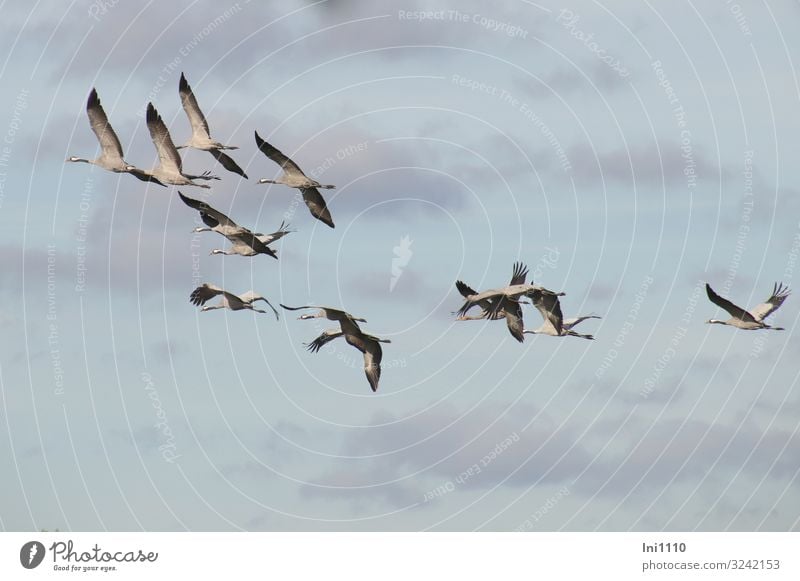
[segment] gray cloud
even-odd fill
[[[600,185],[602,180],[629,183],[646,184],[652,187],[660,188],[663,179],[664,185],[676,187],[686,183],[685,169],[687,161],[682,156],[679,143],[661,140],[657,143],[649,142],[640,144],[631,144],[630,150],[618,149],[611,151],[594,151],[589,147],[584,145],[571,147],[567,153],[574,169],[573,175],[579,185]],[[695,149],[693,153],[694,171],[702,178],[716,179],[720,171],[713,162],[704,155],[702,151]]]
[[[502,482],[512,486],[523,486],[535,483],[558,483],[575,476],[592,459],[581,446],[574,446],[575,434],[571,428],[557,426],[554,420],[532,406],[522,404],[505,413],[496,405],[485,406],[470,413],[460,414],[450,407],[425,412],[404,420],[387,413],[376,415],[372,422],[389,425],[370,428],[370,438],[358,433],[346,436],[342,444],[342,453],[360,459],[343,462],[343,466],[323,474],[316,480],[315,496],[331,496],[353,500],[366,497],[377,497],[395,507],[409,506],[411,502],[424,502],[424,491],[455,479],[475,465],[480,469],[458,486],[461,490],[484,489]],[[422,476],[427,486],[416,485],[416,498],[409,482],[419,483]],[[524,429],[532,417],[537,419],[528,429]]]
[[[655,424],[649,432],[625,444],[623,453],[615,452],[612,457],[603,458],[595,469],[574,483],[582,492],[616,496],[623,496],[636,490],[662,491],[670,484],[708,476],[711,464],[715,464],[715,474],[741,473],[761,477],[766,469],[771,477],[780,479],[791,477],[800,467],[800,458],[795,453],[800,437],[788,431],[774,430],[767,432],[748,424],[739,427],[728,424],[712,424],[698,420],[681,421],[667,420]],[[786,451],[778,453],[787,444]]]

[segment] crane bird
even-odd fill
[[[391,340],[379,338],[363,332],[353,333],[346,333],[341,330],[327,329],[311,342],[303,345],[313,353],[318,352],[322,346],[335,339],[344,336],[348,344],[357,348],[364,355],[364,371],[373,392],[377,391],[381,373],[382,349],[380,343],[391,343]]]
[[[299,167],[293,161],[260,137],[256,130],[255,139],[258,147],[266,156],[280,165],[284,173],[276,180],[271,180],[264,178],[259,180],[259,184],[266,183],[283,184],[300,190],[304,201],[313,216],[331,228],[335,226],[325,201],[317,188],[336,188],[332,185],[322,185],[306,176]]]
[[[744,310],[716,293],[707,282],[706,289],[709,300],[729,313],[732,318],[725,320],[710,319],[705,323],[727,325],[746,330],[768,329],[775,330],[786,330],[781,327],[774,327],[764,323],[764,319],[780,307],[789,295],[791,291],[781,283],[775,283],[771,295],[765,302],[758,305],[749,311]]]
[[[124,160],[122,147],[118,137],[109,122],[95,88],[92,88],[87,101],[86,109],[91,128],[95,135],[102,149],[101,155],[93,160],[85,159],[75,156],[71,156],[65,161],[88,163],[116,173],[130,173],[140,180],[152,182],[167,187],[154,176],[150,175],[145,171],[130,164]]]
[[[455,313],[460,317],[464,317],[471,308],[481,305],[490,305],[492,317],[496,316],[507,303],[498,299],[504,298],[517,301],[523,296],[530,298],[535,291],[555,296],[565,296],[563,292],[557,293],[533,284],[524,284],[528,273],[527,267],[522,262],[515,262],[510,285],[502,288],[489,290],[475,294],[469,294],[461,308]]]
[[[202,220],[208,227],[196,227],[192,232],[214,231],[224,236],[234,244],[230,251],[225,251],[218,249],[212,250],[210,254],[236,254],[244,256],[253,256],[259,254],[266,254],[277,259],[277,255],[268,245],[292,231],[285,228],[286,224],[282,222],[278,231],[267,235],[259,233],[254,233],[248,229],[238,225],[227,216],[215,209],[205,202],[187,197],[179,191],[179,196],[185,204],[199,211]]]
[[[246,230],[236,224],[225,215],[209,206],[207,203],[184,196],[181,192],[178,192],[181,198],[186,204],[200,212],[201,218],[208,227],[196,227],[193,232],[198,232],[213,231],[222,234],[224,232],[237,231],[240,229]],[[277,231],[267,235],[259,233],[254,234],[263,244],[269,244],[276,241],[289,233],[296,231],[288,229],[288,224],[283,220]]]
[[[482,310],[480,315],[475,316],[471,316],[464,314],[457,317],[457,320],[478,320],[482,319],[495,320],[505,318],[509,332],[518,342],[524,342],[524,336],[523,332],[524,326],[521,305],[522,301],[502,296],[498,298],[495,297],[483,299],[478,303]],[[466,298],[478,294],[470,287],[460,280],[456,282],[456,286],[460,293]]]
[[[248,177],[233,159],[221,150],[236,150],[239,147],[226,145],[211,139],[207,120],[197,102],[192,90],[182,72],[179,83],[179,93],[184,111],[189,119],[192,129],[192,137],[184,144],[175,149],[192,148],[210,152],[224,168],[247,179]]]
[[[587,315],[569,319],[563,319],[563,317],[558,296],[537,291],[530,295],[534,305],[543,317],[543,323],[538,329],[532,330],[525,329],[522,333],[529,334],[543,334],[553,336],[574,336],[590,340],[594,340],[594,336],[590,334],[581,334],[571,330],[577,325],[583,321],[591,318],[600,319],[598,315]]]
[[[322,307],[310,305],[306,306],[292,307],[280,304],[282,308],[293,311],[309,309],[317,309],[316,314],[304,314],[299,316],[298,319],[305,320],[320,318],[324,318],[332,321],[339,322],[342,330],[345,333],[360,334],[361,330],[357,323],[359,322],[366,323],[366,319],[354,316],[342,310],[328,307]]]
[[[241,295],[236,295],[214,285],[206,283],[196,288],[190,295],[190,302],[195,305],[199,306],[203,306],[201,311],[207,311],[226,308],[235,311],[247,309],[260,313],[266,313],[266,311],[255,308],[252,303],[262,300],[274,311],[277,320],[279,317],[278,312],[267,299],[251,290]],[[206,302],[218,295],[222,295],[221,301],[217,305],[205,306]]]
[[[148,103],[146,115],[146,120],[149,131],[159,157],[159,165],[145,174],[153,176],[163,183],[174,185],[190,185],[210,189],[209,185],[196,183],[191,180],[204,180],[221,179],[207,171],[200,175],[194,175],[184,174],[182,170],[182,160],[162,119],[152,104]]]

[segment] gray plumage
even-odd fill
[[[257,294],[251,290],[241,295],[236,295],[214,285],[206,283],[196,288],[190,295],[190,302],[197,306],[202,306],[202,311],[207,311],[226,308],[234,311],[243,310],[250,310],[260,313],[266,313],[266,311],[255,308],[252,304],[260,300],[265,302],[273,311],[277,319],[279,319],[279,313],[266,298]],[[215,305],[206,306],[207,301],[217,296],[221,296],[221,301]]]
[[[143,181],[148,181],[164,186],[155,176],[150,175],[145,171],[128,163],[124,159],[122,146],[117,135],[110,124],[98,96],[94,87],[88,97],[86,109],[91,128],[101,147],[101,155],[97,158],[92,160],[71,156],[65,161],[88,163],[116,173],[128,173]]]
[[[215,209],[206,202],[187,197],[179,191],[179,197],[186,205],[200,212],[201,219],[207,227],[197,227],[192,232],[214,231],[226,237],[233,244],[229,251],[218,249],[211,250],[211,254],[218,254],[252,256],[259,254],[265,254],[277,259],[277,254],[268,245],[292,231],[285,228],[286,224],[282,222],[278,231],[267,235],[255,233],[244,227],[240,226],[223,213]]]
[[[230,156],[226,154],[221,150],[235,150],[239,147],[225,145],[211,138],[208,123],[183,73],[181,73],[179,84],[179,90],[182,106],[190,122],[192,130],[192,137],[184,144],[175,149],[192,148],[210,152],[225,169],[247,179],[247,175]]]
[[[791,291],[781,283],[775,283],[771,295],[765,302],[758,305],[749,311],[743,309],[717,294],[707,282],[706,289],[709,300],[729,313],[732,317],[727,320],[710,319],[705,323],[726,325],[746,330],[770,329],[775,330],[785,330],[781,327],[773,327],[763,322],[766,318],[781,306]]]
[[[265,141],[255,131],[255,139],[258,147],[266,156],[280,165],[284,172],[277,180],[271,180],[264,178],[260,179],[258,183],[266,183],[283,184],[300,190],[304,201],[313,216],[331,228],[335,226],[325,200],[320,193],[317,188],[334,188],[334,185],[322,185],[306,176],[299,167],[290,159],[274,147]]]
[[[574,327],[583,321],[591,318],[600,319],[601,317],[594,315],[586,315],[574,318],[568,319],[563,318],[560,302],[558,297],[546,293],[536,292],[532,294],[532,302],[542,316],[543,320],[543,324],[537,329],[533,330],[524,330],[523,333],[528,334],[543,334],[553,336],[573,336],[593,340],[595,336],[588,334],[582,334],[572,331]]]
[[[153,176],[163,183],[174,185],[190,185],[210,189],[209,185],[196,183],[192,180],[217,180],[221,178],[206,172],[200,175],[194,175],[184,174],[182,168],[182,160],[162,119],[152,104],[148,103],[146,114],[146,121],[150,135],[159,157],[159,165],[149,171],[144,171],[148,175]]]

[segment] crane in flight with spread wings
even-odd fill
[[[784,330],[784,328],[770,326],[763,321],[781,306],[791,291],[781,283],[775,283],[771,296],[765,302],[758,305],[749,311],[743,309],[717,294],[707,282],[706,289],[709,300],[729,313],[732,317],[727,320],[710,319],[705,323],[727,325],[746,330],[770,329],[775,330]]]
[[[263,178],[258,181],[259,184],[268,183],[286,185],[300,190],[304,201],[313,216],[331,228],[335,227],[330,212],[324,199],[317,188],[330,189],[336,187],[332,185],[323,185],[318,182],[307,177],[296,163],[276,148],[265,141],[255,131],[255,140],[260,151],[282,168],[283,174],[275,180]]]
[[[179,84],[179,93],[183,108],[190,122],[192,130],[192,137],[184,144],[175,149],[190,148],[210,152],[224,168],[247,179],[248,177],[239,165],[222,150],[235,150],[239,147],[226,145],[211,139],[208,123],[183,73],[182,72]]]
[[[229,251],[218,249],[211,250],[211,254],[224,254],[229,255],[236,254],[244,256],[254,256],[258,254],[266,254],[277,259],[277,254],[268,245],[293,231],[287,229],[285,222],[281,223],[279,230],[267,235],[255,233],[244,227],[240,226],[223,213],[217,210],[204,201],[189,198],[179,191],[179,196],[186,205],[198,211],[202,220],[208,227],[196,227],[192,232],[214,231],[226,237],[233,244]]]
[[[323,331],[316,339],[305,345],[310,352],[316,353],[326,344],[340,337],[344,337],[347,343],[359,350],[364,355],[364,371],[373,392],[377,391],[381,373],[381,363],[383,355],[381,343],[390,343],[390,339],[382,339],[366,333],[362,331],[358,324],[368,322],[360,317],[356,317],[340,309],[307,305],[308,306],[291,307],[281,304],[282,309],[293,310],[317,309],[317,313],[300,315],[298,319],[305,320],[323,318],[340,323],[340,329],[331,328]]]
[[[531,296],[532,302],[542,316],[543,320],[543,324],[537,329],[531,330],[525,329],[522,333],[529,334],[541,334],[553,336],[573,336],[593,340],[594,336],[590,334],[581,334],[573,331],[573,328],[580,323],[588,319],[601,319],[596,315],[586,315],[564,320],[558,296],[540,292],[534,292]]]
[[[241,295],[236,295],[214,285],[206,283],[196,288],[190,295],[190,302],[198,306],[202,306],[201,311],[207,311],[227,308],[234,311],[243,310],[249,310],[260,313],[266,313],[266,311],[255,308],[252,304],[260,300],[265,302],[274,311],[277,320],[279,317],[278,312],[267,299],[251,290]],[[222,299],[217,305],[205,305],[208,300],[221,295]]]
[[[91,128],[95,135],[101,147],[101,155],[97,158],[92,160],[71,156],[65,161],[88,163],[116,173],[129,173],[143,181],[149,181],[167,187],[154,176],[143,170],[126,162],[123,157],[123,150],[119,138],[110,124],[101,103],[95,88],[93,88],[88,98],[86,109]]]

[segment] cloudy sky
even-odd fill
[[[773,316],[784,332],[744,332],[703,322],[726,316],[705,297],[705,281],[744,307],[764,301],[777,280],[794,287],[800,274],[799,57],[798,2],[508,2],[501,8],[476,1],[287,2],[271,8],[256,2],[41,2],[4,8],[0,48],[0,205],[3,214],[0,391],[0,528],[4,530],[795,530],[800,528],[800,376],[797,296]],[[213,233],[192,234],[198,217],[169,190],[64,159],[71,155],[95,158],[98,148],[85,114],[86,97],[94,86],[132,164],[149,169],[157,162],[142,114],[151,100],[181,144],[191,134],[176,91],[184,71],[218,140],[241,148],[231,153],[251,179],[224,172],[205,151],[183,153],[186,171],[220,173],[210,193],[183,187],[256,231],[271,232],[285,219],[295,231],[275,245],[280,259],[209,256],[228,242]],[[529,336],[519,345],[500,322],[455,322],[458,278],[481,290],[506,284],[515,260],[526,262],[538,283],[563,292],[564,315],[598,314],[578,328],[597,340]],[[239,293],[252,288],[274,303],[335,305],[367,319],[366,331],[387,339],[380,390],[371,393],[358,351],[336,341],[314,356],[302,346],[333,323],[228,311],[198,312],[187,297],[202,281]],[[337,228],[332,230],[312,218],[290,188],[255,183],[279,172],[254,146],[254,129],[335,190],[324,191]],[[527,306],[526,327],[538,328],[540,315]]]

